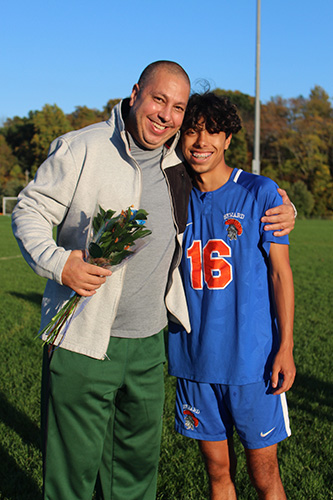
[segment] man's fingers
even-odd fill
[[[265,231],[276,231],[272,234],[274,234],[274,236],[283,236],[288,234],[291,232],[291,228],[290,227],[286,227],[285,224],[281,223],[279,224],[273,224],[265,225],[264,228]]]
[[[279,205],[279,206],[271,208],[267,210],[266,209],[265,215],[260,219],[264,222],[267,222],[268,220],[267,218],[272,216],[276,216],[276,218],[279,216],[290,215],[291,211],[293,212],[291,205]]]
[[[88,290],[94,290],[98,288],[103,284],[104,284],[107,278],[107,276],[101,276],[89,274],[85,274],[81,281],[83,281],[82,286]]]
[[[261,219],[262,222],[272,221],[267,217],[272,217],[273,221],[275,215],[277,221],[277,217],[281,216],[281,220],[285,220],[288,221],[294,219],[295,219],[295,211],[291,203],[287,204],[285,204],[274,207],[267,210],[266,209],[265,215]]]
[[[295,219],[290,217],[290,212],[288,209],[288,212],[280,213],[272,215],[266,215],[260,219],[264,223],[268,223],[264,227],[264,231],[275,231],[274,236],[283,236],[289,234],[295,226]],[[265,213],[267,214],[274,209],[270,209]]]
[[[267,231],[274,231],[273,234],[275,236],[282,236],[287,235],[291,232],[291,228],[289,227],[284,227],[284,224],[269,224],[271,225],[264,226],[264,230]],[[282,228],[281,230],[279,229]]]
[[[280,188],[278,188],[278,193],[281,195],[283,203],[286,204],[290,204],[290,200],[288,196],[286,191],[284,189]]]
[[[93,275],[106,277],[111,275],[112,273],[109,269],[102,267],[97,266],[92,264],[84,263],[90,268],[86,267],[86,271],[90,274]]]
[[[107,278],[106,276],[101,277],[89,274],[86,274],[80,281],[76,286],[75,292],[76,291],[79,295],[86,296],[90,296],[96,293],[96,289],[97,291],[105,282]]]
[[[288,235],[291,231],[291,229],[289,228],[279,231],[277,231],[273,232],[273,235],[278,237],[281,236],[279,237],[286,235]]]
[[[264,226],[264,231],[275,231],[273,236],[283,236],[287,235],[294,229],[295,223],[295,217],[296,217],[294,208],[289,199],[286,192],[282,189],[278,189],[279,192],[283,200],[283,204],[276,207],[271,208],[267,210],[261,220],[265,224],[269,224]]]
[[[265,225],[264,228],[266,230],[270,230],[285,229],[287,226],[287,224],[282,222],[275,222],[277,223],[272,223],[268,225]]]
[[[107,276],[112,274],[110,270],[85,262],[83,258],[83,252],[79,250],[73,250],[69,256],[62,272],[62,280],[63,284],[73,289],[74,291],[83,296],[88,296],[93,294],[105,281]]]
[[[90,291],[83,288],[78,288],[75,290],[80,296],[87,297],[91,296],[95,294],[96,294],[96,290],[90,290]]]

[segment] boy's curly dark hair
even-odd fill
[[[240,119],[238,115],[236,106],[232,104],[228,97],[224,96],[218,96],[211,92],[206,92],[202,94],[196,93],[191,95],[188,102],[182,128],[183,133],[184,132],[189,129],[199,130],[198,122],[203,118],[206,129],[209,133],[214,133],[225,132],[227,138],[231,134],[235,134],[242,128]]]

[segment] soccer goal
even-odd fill
[[[17,202],[18,198],[19,197],[3,197],[2,204],[2,211],[3,215],[9,215],[11,214],[13,209]]]

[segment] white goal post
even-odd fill
[[[17,201],[18,197],[8,197],[4,196],[2,202],[2,211],[3,215],[10,215]]]

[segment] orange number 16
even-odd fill
[[[231,248],[222,240],[213,239],[208,241],[202,252],[202,245],[200,240],[195,240],[191,246],[187,251],[187,256],[190,260],[191,270],[191,284],[194,289],[203,289],[203,278],[209,289],[224,289],[232,280],[232,265],[223,258],[231,256]]]

